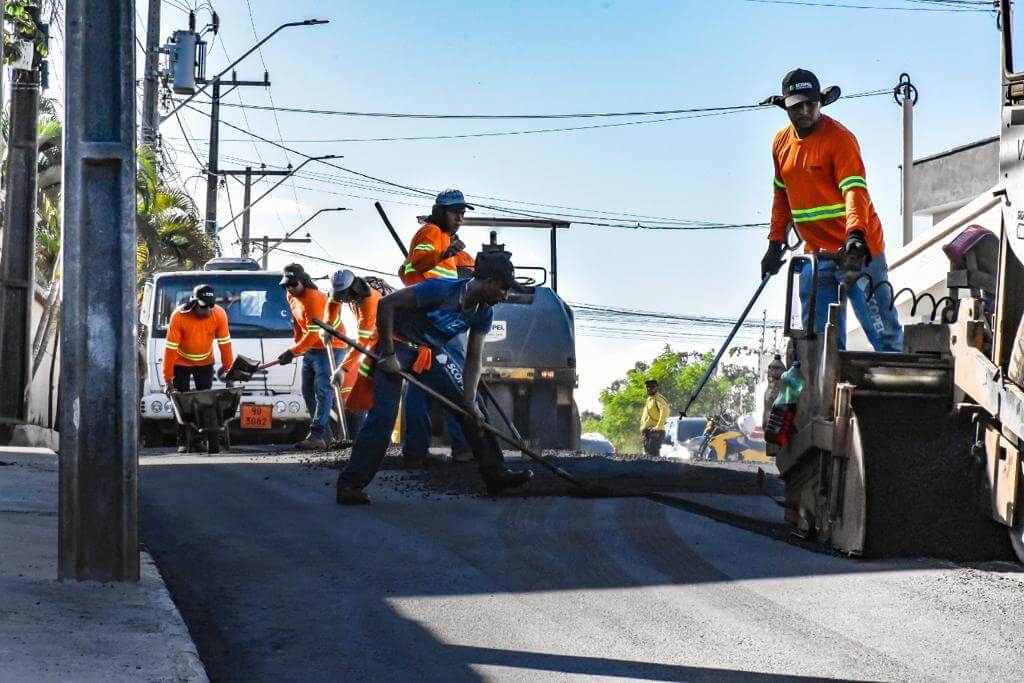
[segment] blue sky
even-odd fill
[[[777,91],[782,74],[798,65],[814,70],[825,84],[840,84],[845,94],[893,87],[901,72],[908,72],[922,95],[915,112],[915,152],[918,157],[994,134],[998,127],[998,34],[991,14],[875,11],[749,3],[741,0],[424,2],[252,2],[252,17],[260,37],[282,22],[314,17],[332,20],[327,26],[287,29],[263,48],[276,106],[367,111],[466,113],[544,113],[665,109],[752,104]],[[403,184],[433,189],[455,186],[470,194],[602,210],[721,222],[767,221],[771,197],[771,139],[786,122],[782,110],[768,109],[724,116],[597,130],[462,140],[355,143],[286,143],[309,154],[342,154],[345,167]],[[766,236],[762,231],[654,232],[577,226],[559,236],[560,292],[571,301],[681,313],[736,316],[756,285]],[[401,259],[368,200],[328,193],[356,194],[380,199],[405,240],[416,230],[415,215],[429,210],[429,201],[303,179],[280,189],[254,210],[253,235],[278,235],[318,208],[347,205],[353,211],[320,216],[309,228],[319,244],[299,245],[308,253],[393,272]],[[279,113],[277,124],[270,113],[224,108],[223,119],[266,137],[286,140],[454,134],[573,125],[575,121],[445,121],[348,118]],[[837,102],[826,111],[858,135],[867,165],[869,188],[892,246],[899,235],[900,110],[889,96]],[[580,336],[580,407],[597,408],[597,392],[637,360],[654,356],[661,342]],[[216,0],[222,30],[208,60],[210,74],[255,42],[245,0]],[[547,264],[547,235],[519,231],[501,236],[520,265]],[[223,142],[224,157],[286,164],[285,153],[265,143]],[[160,130],[185,177],[197,172],[175,120]],[[190,112],[183,117],[201,157],[205,157],[208,119]],[[782,292],[775,282],[756,309],[780,318]],[[186,15],[165,2],[161,33],[185,27]],[[238,67],[239,78],[260,78],[264,69],[257,54]],[[264,88],[246,88],[240,95],[248,104],[270,104]],[[205,185],[197,178],[186,183],[202,207]],[[465,230],[471,247],[487,238],[483,231]],[[915,6],[902,1],[862,0],[855,4]],[[677,348],[708,348],[713,341],[673,344]],[[227,251],[237,250],[231,228],[223,234]],[[221,138],[235,140],[246,136],[224,127]],[[237,211],[242,191],[234,185],[230,200]],[[220,220],[230,215],[226,198],[221,196]],[[344,177],[341,172],[309,165],[307,169]],[[294,257],[280,254],[270,264],[278,267]]]

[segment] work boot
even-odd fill
[[[493,475],[487,475],[484,479],[488,495],[496,495],[504,490],[520,486],[524,484],[534,477],[533,473],[531,469],[518,470],[504,469]]]
[[[327,444],[321,437],[315,436],[310,436],[296,444],[296,449],[303,451],[322,451],[327,450]]]
[[[474,456],[471,450],[463,450],[465,451],[453,452],[452,455],[452,460],[457,463],[469,463],[475,460]]]
[[[188,448],[187,445],[183,444],[179,444],[176,449],[177,454],[184,454],[188,452]]]
[[[361,487],[347,485],[339,478],[336,487],[336,503],[342,505],[364,505],[370,503],[370,499],[365,493]]]

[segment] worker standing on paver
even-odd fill
[[[640,428],[643,440],[644,453],[651,456],[659,455],[660,447],[664,440],[665,432],[665,423],[670,414],[670,407],[666,397],[659,392],[659,384],[655,379],[650,379],[645,382],[647,397],[641,417]]]
[[[514,283],[514,268],[506,252],[478,253],[473,278],[460,280],[434,279],[396,292],[379,301],[377,353],[383,358],[374,367],[374,397],[372,407],[353,447],[350,461],[339,476],[336,495],[338,504],[364,504],[370,501],[362,489],[370,483],[384,458],[398,409],[403,380],[397,373],[401,370],[413,372],[426,384],[466,410],[475,419],[459,416],[463,431],[470,445],[489,493],[495,494],[505,489],[523,484],[533,476],[530,470],[514,471],[506,468],[501,447],[495,437],[479,427],[487,418],[486,410],[477,393],[481,370],[484,337],[490,330],[494,305],[505,300]],[[456,336],[469,331],[466,356],[462,356],[461,346],[449,344]]]
[[[377,308],[384,291],[395,291],[379,279],[358,277],[348,269],[336,271],[332,277],[332,302],[348,305],[357,322],[358,341],[372,351],[377,343]],[[363,359],[363,354],[354,348],[350,348],[336,371],[332,381],[339,387],[344,402],[349,435],[354,439],[358,433],[363,417],[372,404],[372,380],[370,376],[370,365]]]
[[[333,405],[333,393],[331,387],[331,364],[326,353],[333,353],[336,363],[340,362],[343,344],[336,339],[326,346],[313,319],[328,313],[326,320],[336,327],[341,325],[339,304],[329,307],[328,297],[318,289],[312,279],[300,264],[286,265],[280,284],[286,290],[288,303],[292,312],[295,344],[280,355],[277,360],[284,366],[298,356],[303,356],[302,373],[302,394],[311,419],[309,434],[295,446],[300,450],[325,450],[331,443],[330,412]]]
[[[201,284],[196,286],[188,300],[173,312],[170,319],[166,338],[162,371],[166,392],[175,391],[188,392],[193,381],[197,391],[212,388],[214,373],[213,345],[215,340],[219,349],[222,370],[225,374],[234,361],[227,314],[224,309],[215,303],[215,295],[212,286]],[[180,422],[177,426],[177,451],[182,454],[188,450],[188,428]]]
[[[801,273],[800,291],[805,327],[821,334],[827,320],[829,304],[839,302],[838,285],[858,273],[866,273],[871,279],[861,277],[848,293],[848,299],[875,351],[902,352],[903,332],[895,308],[891,306],[893,290],[885,285],[868,292],[870,285],[888,279],[882,227],[867,190],[866,173],[858,142],[851,132],[832,118],[821,114],[821,108],[838,97],[838,89],[832,88],[823,96],[817,77],[808,70],[796,69],[786,75],[782,83],[782,95],[771,99],[786,111],[792,124],[776,134],[773,145],[774,193],[768,249],[761,263],[761,276],[778,271],[782,263],[786,225],[793,220],[804,239],[807,251],[839,252],[839,259],[818,259],[818,286],[814,293],[810,265]],[[840,348],[845,348],[845,313],[840,311]],[[815,303],[814,321],[808,320],[813,295]]]
[[[432,279],[458,279],[460,268],[465,273],[474,267],[474,260],[465,250],[465,245],[457,235],[467,211],[475,208],[467,204],[463,193],[456,189],[447,189],[437,195],[430,216],[414,236],[410,244],[409,255],[400,268],[399,274],[403,284],[410,286]],[[430,415],[433,402],[418,387],[408,386],[404,402],[404,428],[403,456],[407,465],[420,466],[426,462],[432,437]],[[452,459],[458,462],[472,462],[472,452],[456,420],[446,413],[446,422],[452,442]]]

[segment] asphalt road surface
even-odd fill
[[[245,455],[212,459],[168,456],[145,456],[141,473],[142,539],[155,557],[184,616],[212,681],[305,680],[643,680],[750,681],[821,678],[891,680],[1019,680],[1024,672],[1024,575],[1012,564],[961,565],[937,560],[855,561],[816,551],[642,497],[587,500],[567,497],[486,498],[427,487],[414,474],[385,471],[369,489],[373,505],[346,509],[333,503],[335,471],[285,459]]]

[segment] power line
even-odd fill
[[[836,8],[889,11],[945,12],[950,13],[987,13],[994,10],[978,7],[955,7],[951,5],[947,7],[916,7],[894,6],[857,5],[834,2],[816,2],[809,0],[741,0],[750,3]]]

